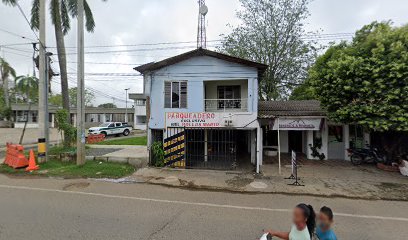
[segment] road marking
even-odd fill
[[[69,194],[76,195],[93,196],[118,199],[123,199],[141,201],[163,203],[167,203],[185,205],[206,207],[221,208],[231,209],[246,210],[260,211],[277,212],[281,212],[288,213],[292,212],[292,209],[278,209],[258,207],[241,206],[235,205],[214,204],[210,203],[194,202],[190,202],[173,200],[159,199],[149,198],[135,197],[119,195],[113,195],[97,193],[74,191],[67,191],[55,189],[39,188],[20,186],[0,185],[0,188],[9,189],[25,190],[36,191],[49,192]],[[396,217],[389,217],[370,215],[364,215],[341,213],[333,213],[337,216],[366,219],[383,220],[399,221],[408,222],[408,218]]]

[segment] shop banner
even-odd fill
[[[222,113],[213,113],[209,112],[197,113],[187,113],[175,112],[166,113],[166,127],[176,127],[199,128],[214,128],[223,127],[223,117]]]
[[[287,118],[283,119],[275,119],[274,123],[273,130],[277,130],[278,128],[278,123],[279,125],[279,130],[300,130],[298,131],[307,130],[312,130],[316,131],[320,130],[321,123],[322,119],[318,118]]]

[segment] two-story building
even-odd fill
[[[226,169],[251,169],[255,166],[258,171],[262,160],[262,132],[257,119],[258,111],[258,81],[268,66],[265,65],[200,48],[189,52],[157,62],[150,63],[134,68],[144,75],[144,94],[146,98],[146,111],[148,131],[148,146],[157,141],[163,141],[166,165],[171,166],[191,168]]]

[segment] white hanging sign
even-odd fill
[[[203,128],[214,128],[223,127],[223,115],[220,113],[205,112],[199,113],[190,113],[174,112],[166,113],[166,127],[172,127]]]
[[[322,119],[318,118],[288,118],[282,119],[282,118],[278,121],[276,118],[274,123],[273,130],[277,130],[279,124],[279,130],[312,130],[316,131],[320,130],[320,126]]]

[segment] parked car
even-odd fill
[[[124,136],[128,136],[131,132],[133,128],[134,127],[128,124],[129,123],[115,122],[106,122],[97,127],[93,127],[89,128],[88,133],[89,134],[94,135],[103,134],[106,136],[104,137],[111,135],[118,135],[123,134]]]

